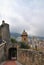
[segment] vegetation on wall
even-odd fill
[[[29,47],[27,42],[27,44],[23,42],[20,42],[20,48],[27,49],[31,48],[30,47],[30,45]]]
[[[11,38],[11,42],[13,43],[17,43],[18,44],[20,48],[25,49],[29,49],[30,47],[30,45],[29,47],[27,42],[27,44],[24,42],[17,42],[15,38]]]

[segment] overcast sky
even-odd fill
[[[10,31],[14,32],[23,33],[21,32],[25,29],[28,33],[30,35],[43,36],[44,36],[44,0],[0,0],[0,25],[3,19],[4,21],[5,19],[5,22],[10,24]]]

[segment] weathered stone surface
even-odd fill
[[[9,28],[9,24],[5,23],[5,21],[3,22],[2,20],[1,29],[2,40],[6,41],[7,45],[10,41],[10,33]]]
[[[0,62],[3,61],[4,61],[5,57],[4,56],[5,52],[4,54],[4,49],[5,43],[1,43],[3,44],[0,44]]]
[[[26,49],[28,50],[20,49],[19,49],[17,53],[18,53],[17,56],[18,54],[17,59],[18,61],[25,65],[44,65],[44,54],[43,51],[41,55],[39,52],[40,51],[34,51],[33,49],[33,51]]]

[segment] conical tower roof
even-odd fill
[[[28,36],[27,32],[24,30],[21,36]]]

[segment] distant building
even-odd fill
[[[22,38],[22,40],[20,41],[27,43],[28,41],[28,36],[27,32],[24,31],[26,30],[24,30],[21,36]]]

